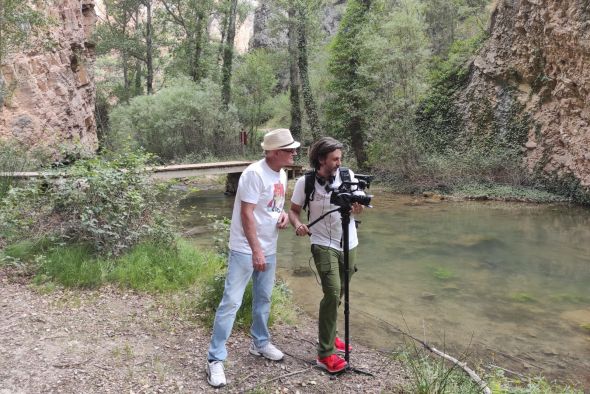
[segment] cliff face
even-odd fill
[[[493,127],[496,137],[510,132],[510,124],[518,120],[524,138],[520,139],[529,170],[557,179],[573,178],[586,188],[590,186],[590,67],[590,3],[586,0],[499,0],[493,15],[490,30],[491,36],[473,63],[469,81],[466,88],[460,92],[458,99],[459,107],[469,131],[478,134],[492,132],[488,129]]]
[[[0,138],[16,140],[31,148],[37,147],[48,148],[50,154],[56,159],[62,158],[64,153],[76,152],[93,153],[97,147],[96,123],[94,114],[95,100],[95,87],[93,77],[93,69],[95,58],[94,45],[90,40],[96,21],[94,6],[94,0],[56,0],[51,8],[45,10],[51,21],[49,36],[50,49],[43,49],[33,43],[23,52],[11,55],[0,68],[8,91],[0,115]]]

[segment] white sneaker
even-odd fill
[[[207,375],[207,380],[210,385],[214,387],[221,387],[226,385],[226,379],[224,371],[223,362],[214,360],[215,361],[208,361],[206,369]]]
[[[278,361],[283,360],[284,354],[271,343],[269,341],[265,346],[258,348],[252,341],[249,351],[252,355],[262,356],[270,360],[274,361]]]

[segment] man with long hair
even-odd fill
[[[323,137],[312,145],[309,152],[309,161],[314,170],[297,180],[293,193],[289,213],[289,219],[296,231],[297,236],[311,235],[311,249],[317,271],[321,281],[323,295],[319,309],[318,334],[319,339],[317,365],[331,373],[339,372],[346,368],[347,362],[335,353],[345,351],[345,343],[336,336],[338,308],[343,294],[344,260],[342,241],[342,219],[338,211],[329,214],[315,224],[312,232],[301,220],[300,215],[303,206],[308,208],[310,222],[314,221],[326,213],[339,207],[330,203],[332,191],[342,184],[345,175],[351,183],[355,182],[354,174],[350,170],[341,168],[343,151],[343,144],[330,137]],[[358,243],[355,221],[351,220],[349,228],[349,268],[349,279],[355,270],[354,262]],[[355,202],[351,210],[354,215],[362,212],[363,206]],[[306,189],[306,183],[311,184],[311,191]]]

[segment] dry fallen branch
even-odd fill
[[[492,394],[491,390],[490,390],[485,381],[484,381],[471,369],[467,366],[465,362],[462,362],[455,358],[433,347],[422,341],[418,340],[422,345],[430,351],[449,361],[458,366],[466,372],[474,382],[476,382],[481,389],[483,393],[488,394]]]
[[[521,378],[526,378],[525,375],[519,373],[505,368],[501,367],[497,365],[491,363],[487,365],[491,368],[499,369],[505,372],[512,374]]]
[[[86,360],[78,362],[70,362],[58,364],[53,364],[53,367],[62,369],[69,368],[76,368],[87,363],[92,359],[90,358],[86,359]]]
[[[311,370],[311,368],[307,368],[289,373],[270,379],[266,380],[267,381],[262,382],[262,385],[291,376],[296,375],[301,373],[306,372]]]
[[[310,371],[313,368],[306,368],[301,370],[300,370],[281,375],[274,378],[268,379],[245,390],[243,391],[248,392],[254,389],[254,388],[259,386],[263,386],[274,381],[282,379],[288,377],[296,375],[302,373]],[[250,377],[255,374],[250,374],[245,378],[240,381],[241,382],[245,381],[246,379]]]

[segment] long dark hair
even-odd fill
[[[320,160],[325,159],[329,153],[334,151],[338,149],[343,150],[343,144],[337,140],[331,137],[322,137],[311,145],[309,153],[309,163],[317,172],[320,167]]]

